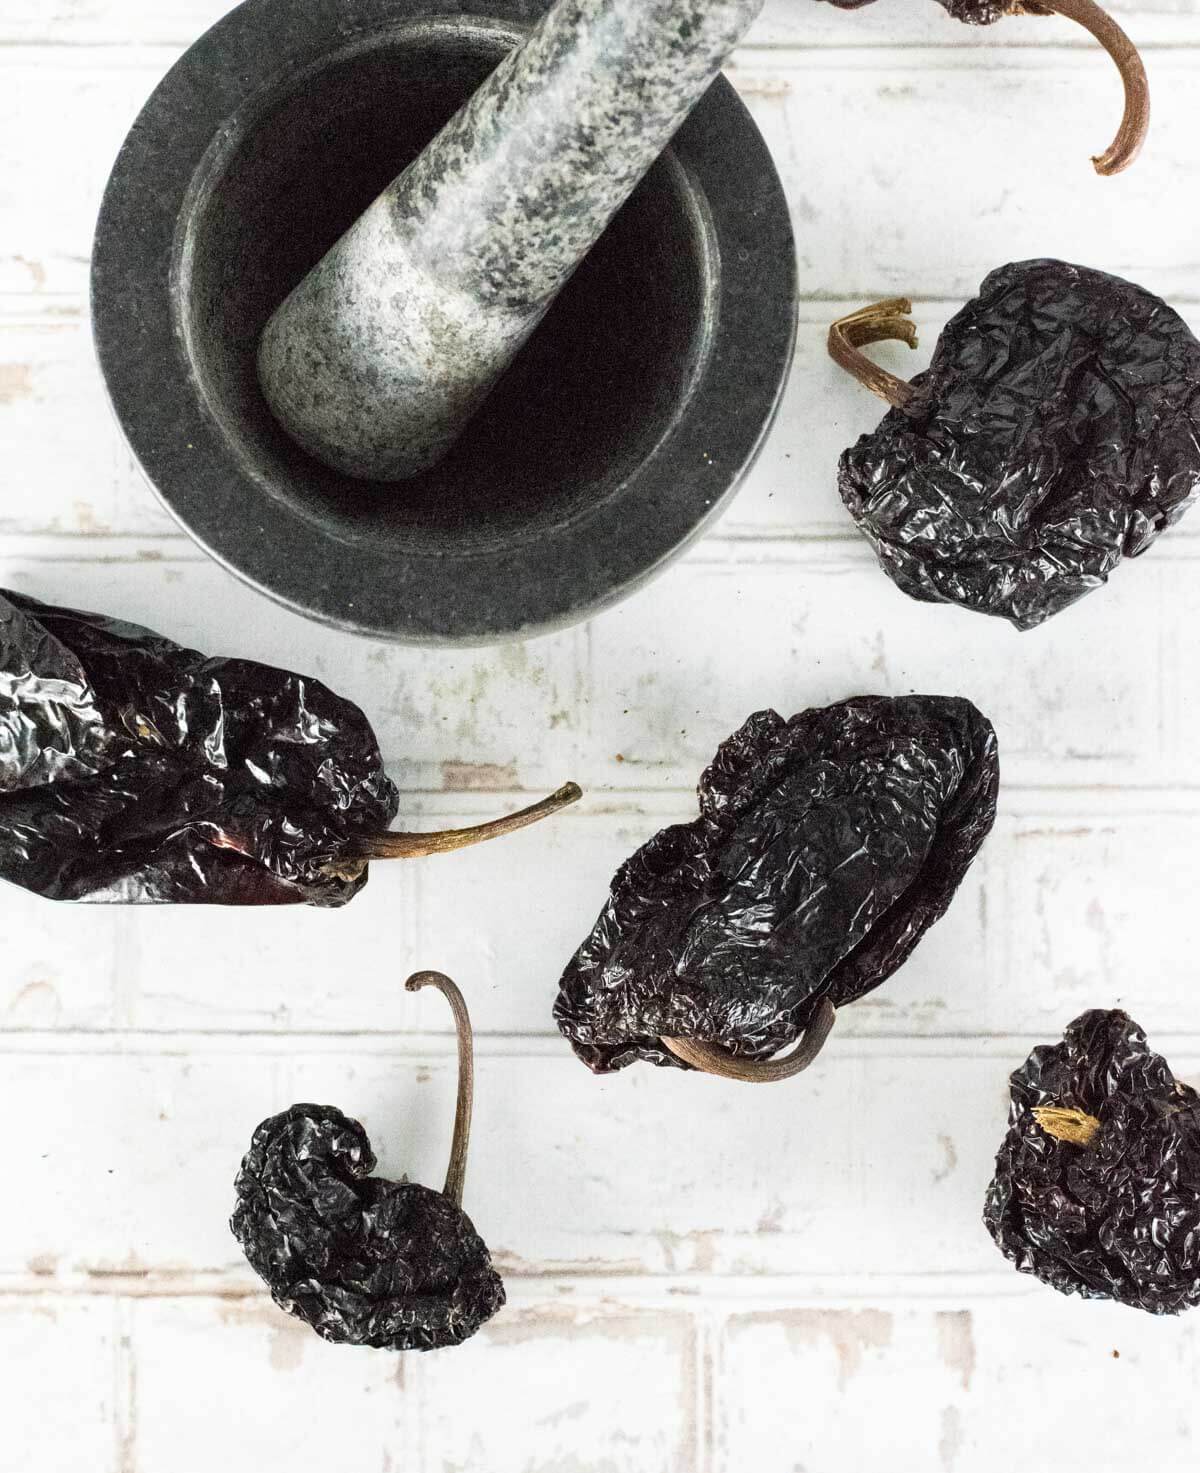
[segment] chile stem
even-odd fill
[[[356,839],[351,852],[354,858],[363,859],[413,858],[453,851],[503,836],[539,821],[580,799],[583,793],[577,784],[569,782],[545,799],[529,807],[489,822],[461,829],[422,833],[388,832]]]
[[[860,346],[880,341],[899,340],[914,350],[918,345],[917,326],[905,315],[912,310],[911,302],[904,298],[892,298],[867,306],[834,322],[828,331],[828,351],[835,362],[858,381],[894,407],[904,407],[915,393],[911,385],[874,363],[859,351]]]
[[[1030,0],[1028,7],[1017,0],[1013,13],[1055,13],[1072,20],[1087,30],[1108,53],[1116,65],[1124,87],[1125,107],[1120,127],[1108,148],[1092,160],[1097,173],[1107,176],[1120,172],[1131,164],[1138,155],[1148,131],[1150,112],[1149,88],[1143,62],[1134,44],[1114,19],[1093,0]]]
[[[415,974],[406,981],[406,990],[416,992],[427,986],[434,986],[445,996],[451,1008],[456,1030],[458,1050],[458,1083],[456,1111],[450,1155],[443,1193],[461,1208],[462,1202],[473,1105],[473,1042],[471,1025],[465,1001],[459,988],[449,977],[439,972],[426,970]]]
[[[826,998],[821,1001],[811,1022],[792,1053],[786,1056],[762,1060],[741,1058],[712,1043],[687,1039],[663,1037],[661,1042],[676,1057],[696,1069],[719,1077],[753,1083],[775,1082],[792,1077],[810,1066],[821,1051],[834,1024],[836,1014],[832,1003]]]
[[[1057,1140],[1085,1147],[1092,1144],[1101,1127],[1101,1121],[1096,1117],[1074,1108],[1054,1106],[1034,1107],[1032,1113],[1040,1128]]]

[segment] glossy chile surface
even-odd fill
[[[364,886],[371,859],[412,858],[442,853],[504,835],[552,814],[582,796],[572,782],[530,808],[472,828],[430,833],[393,832],[400,794],[387,776],[374,732],[361,710],[314,679],[247,660],[210,658],[134,624],[101,615],[54,607],[11,591],[0,596],[0,877],[52,899],[77,901],[342,906]]]
[[[407,980],[409,992],[433,985],[444,994],[453,1012],[458,1041],[459,1072],[457,1105],[449,1167],[441,1192],[404,1179],[397,1183],[370,1175],[377,1163],[364,1128],[334,1107],[299,1103],[257,1127],[235,1183],[237,1201],[230,1225],[247,1258],[281,1309],[305,1321],[327,1341],[392,1350],[430,1350],[456,1345],[469,1338],[505,1304],[505,1292],[487,1248],[462,1208],[473,1099],[473,1054],[470,1021],[461,991],[446,975],[425,970]]]
[[[893,339],[917,346],[908,300],[881,301],[839,321],[829,331],[829,351],[840,366],[893,407],[877,427],[844,453],[838,467],[838,488],[848,510],[874,547],[882,567],[903,591],[920,600],[952,603],[1007,619],[1019,629],[1031,629],[1102,584],[1123,559],[1137,556],[1186,512],[1200,491],[1200,344],[1179,315],[1158,297],[1121,278],[1056,260],[1035,260],[1006,265],[989,274],[975,297],[945,326],[926,371],[907,383],[866,358],[862,346]]]
[[[842,1007],[881,985],[902,965],[927,929],[944,913],[994,820],[999,761],[992,726],[968,700],[937,696],[865,697],[783,718],[773,711],[759,711],[721,745],[699,784],[700,817],[660,831],[618,869],[601,915],[562,975],[555,1020],[579,1057],[599,1074],[639,1061],[698,1070],[745,1082],[777,1082],[811,1065]]]
[[[999,0],[936,0],[951,17],[968,24],[983,25],[1017,15],[1042,16],[1058,15],[1073,20],[1095,37],[1113,59],[1122,80],[1125,102],[1121,123],[1111,144],[1092,160],[1097,173],[1110,176],[1128,167],[1140,152],[1149,127],[1150,111],[1149,87],[1141,57],[1131,40],[1109,14],[1092,0]],[[841,9],[854,10],[871,3],[875,0],[821,0]]]
[[[1065,1294],[1115,1301],[1159,1315],[1173,1314],[1200,1303],[1200,1095],[1176,1078],[1165,1060],[1149,1048],[1144,1031],[1121,1010],[1091,1010],[1071,1022],[1060,1043],[1036,1048],[1011,1077],[1010,1128],[997,1156],[995,1174],[987,1194],[983,1221],[1000,1249],[1017,1268]]]

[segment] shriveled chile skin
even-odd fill
[[[0,592],[0,877],[51,899],[102,902],[345,905],[366,882],[369,860],[414,859],[496,839],[550,816],[582,796],[573,782],[537,803],[468,828],[415,833],[389,829],[399,805],[397,790],[386,776],[375,735],[362,711],[313,679],[245,660],[209,658],[144,629],[103,616],[43,605],[22,595]]]
[[[1093,1010],[1071,1023],[1061,1044],[1037,1048],[1011,1078],[1010,1124],[986,1199],[984,1222],[1000,1249],[1015,1266],[1065,1294],[1113,1300],[1156,1314],[1173,1314],[1200,1303],[1200,1095],[1175,1079],[1166,1062],[1148,1048],[1144,1032],[1121,1011]],[[1056,1136],[1033,1113],[1047,1107],[1082,1112],[1094,1131],[1088,1144]]]
[[[1054,260],[1032,260],[994,270],[940,336],[929,369],[912,380],[913,396],[841,457],[837,482],[844,503],[877,552],[881,566],[904,592],[920,600],[949,602],[1007,619],[1019,629],[1031,629],[1104,583],[1123,558],[1137,556],[1184,514],[1200,490],[1200,344],[1174,310],[1150,293],[1117,277]]]
[[[802,1036],[824,998],[840,1007],[879,986],[902,964],[927,928],[942,915],[994,820],[998,763],[994,731],[966,699],[916,696],[899,698],[861,697],[784,719],[773,711],[758,712],[722,744],[699,785],[700,817],[662,830],[620,867],[599,920],[564,972],[554,1011],[556,1023],[579,1057],[597,1073],[618,1069],[636,1060],[684,1068],[661,1040],[675,1038],[720,1044],[735,1056],[764,1059]]]
[[[52,607],[13,592],[0,593],[0,876],[54,900],[342,905],[365,883],[366,867],[336,875],[328,869],[356,834],[385,830],[398,812],[398,792],[385,774],[375,735],[362,711],[314,680],[245,660],[211,659],[137,626],[99,615]]]
[[[237,1202],[230,1228],[280,1308],[302,1319],[327,1341],[394,1350],[431,1350],[458,1344],[470,1337],[505,1304],[504,1290],[487,1248],[466,1215],[448,1196],[421,1185],[371,1177],[376,1162],[363,1127],[334,1107],[298,1104],[258,1126],[236,1181]]]

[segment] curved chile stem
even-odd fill
[[[874,363],[858,350],[863,345],[886,340],[899,340],[914,349],[918,346],[917,326],[905,315],[912,310],[911,302],[904,298],[892,298],[867,306],[834,322],[828,331],[828,351],[835,362],[858,381],[894,407],[904,407],[915,393],[911,385]]]
[[[354,858],[364,859],[412,858],[453,851],[503,836],[546,818],[582,798],[582,792],[577,784],[570,782],[539,803],[492,821],[462,829],[422,833],[387,832],[354,840],[350,852]]]
[[[445,974],[429,970],[415,973],[405,983],[406,990],[416,992],[427,986],[434,986],[445,996],[452,1010],[457,1035],[459,1072],[456,1111],[450,1156],[443,1193],[461,1208],[467,1159],[473,1103],[473,1042],[471,1025],[465,1001],[457,985]]]
[[[1057,1140],[1085,1147],[1092,1144],[1101,1128],[1101,1122],[1097,1117],[1073,1108],[1054,1106],[1034,1107],[1032,1113],[1041,1129]]]
[[[811,1065],[823,1047],[834,1025],[836,1014],[832,1004],[827,998],[822,1000],[807,1029],[791,1055],[763,1060],[755,1060],[737,1057],[718,1045],[686,1039],[663,1037],[661,1041],[674,1056],[696,1069],[719,1077],[754,1083],[776,1082],[796,1075]]]
[[[1114,19],[1093,0],[1032,0],[1026,5],[1017,0],[1013,13],[1059,14],[1074,21],[1086,29],[1110,55],[1116,65],[1124,87],[1125,103],[1124,115],[1114,140],[1104,152],[1092,159],[1096,172],[1105,176],[1116,174],[1130,165],[1138,155],[1148,131],[1150,112],[1149,88],[1143,62],[1134,44]]]

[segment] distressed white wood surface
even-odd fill
[[[119,612],[211,650],[301,665],[368,709],[414,825],[472,821],[575,776],[589,795],[577,809],[506,844],[412,865],[378,865],[366,892],[343,913],[69,910],[6,891],[0,997],[0,1106],[8,1126],[0,1232],[0,1473],[250,1473],[264,1468],[513,1473],[850,1473],[877,1464],[903,1473],[1194,1469],[1200,1319],[1164,1322],[1059,1297],[1008,1271],[977,1220],[1014,1065],[1087,1005],[1128,1006],[1185,1076],[1200,1077],[1200,1022],[1192,918],[1200,804],[1196,755],[1200,521],[1180,527],[1105,589],[1031,635],[899,596],[846,522],[832,480],[837,451],[878,419],[878,405],[829,365],[821,343],[829,319],[876,294],[911,293],[927,348],[887,359],[900,372],[920,367],[946,318],[994,264],[1055,253],[1123,272],[1172,297],[1200,328],[1195,196],[1200,7],[1196,0],[1127,0],[1113,7],[1148,51],[1156,118],[1147,157],[1121,180],[1097,181],[1086,162],[1115,120],[1117,86],[1105,60],[1065,21],[1014,20],[980,32],[951,24],[929,0],[886,0],[853,14],[803,0],[772,0],[731,72],[775,151],[796,220],[804,301],[797,361],[780,423],[749,484],[712,535],[657,583],[588,627],[509,649],[459,653],[401,650],[324,631],[255,597],[196,552],[142,484],[111,421],[92,359],[85,308],[91,229],[109,163],[146,94],[226,0],[0,0],[0,585]],[[761,1093],[644,1069],[596,1081],[568,1054],[549,1018],[557,971],[596,913],[615,864],[655,828],[694,813],[694,778],[720,738],[762,705],[788,712],[852,693],[919,689],[969,694],[997,723],[1005,778],[998,826],[950,912],[888,987],[845,1012],[827,1055],[803,1081]],[[365,1120],[387,1172],[438,1180],[452,1115],[453,1047],[438,998],[406,995],[399,982],[416,965],[444,966],[464,982],[480,1032],[477,1130],[467,1203],[506,1272],[510,1308],[460,1351],[402,1359],[326,1346],[269,1305],[226,1230],[233,1173],[255,1123],[296,1098],[329,1099]]]

